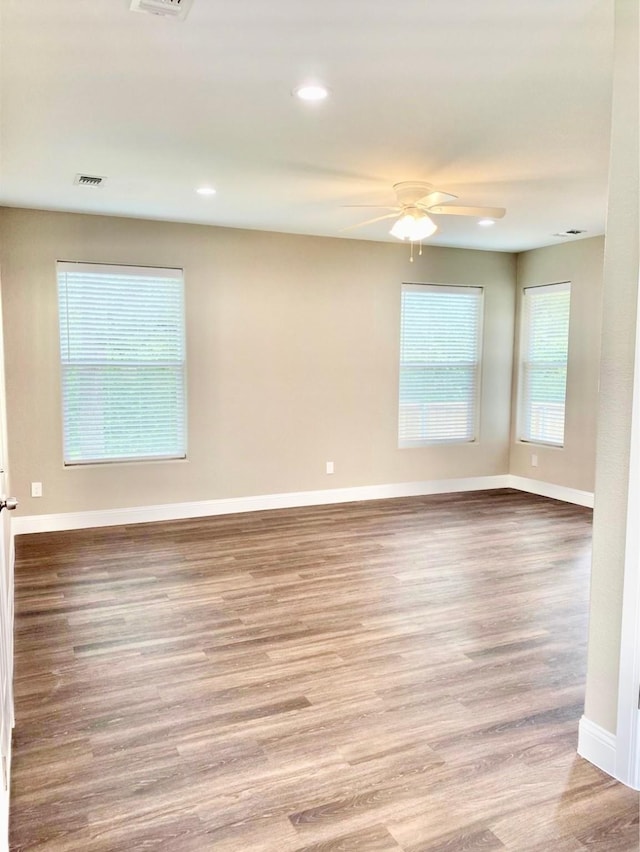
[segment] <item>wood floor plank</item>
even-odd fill
[[[455,852],[504,849],[515,852],[638,852],[638,796],[576,756],[577,726],[583,707],[588,607],[591,511],[583,508],[507,490],[459,495],[441,495],[19,537],[16,567],[16,723],[12,785],[11,840],[12,852],[113,852],[171,848],[184,852]]]
[[[401,849],[383,826],[375,826],[356,833],[334,838],[328,841],[321,841],[297,850],[295,852],[397,852]]]

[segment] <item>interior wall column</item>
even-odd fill
[[[602,346],[599,403],[588,664],[585,718],[615,736],[617,726],[621,632],[627,535],[627,522],[637,310],[640,229],[639,162],[639,7],[637,0],[616,0],[615,52],[609,196],[604,269]]]

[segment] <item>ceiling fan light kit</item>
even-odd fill
[[[407,213],[398,219],[390,231],[391,235],[401,240],[407,240],[414,242],[425,239],[433,235],[437,230],[437,226],[427,214],[413,213]]]

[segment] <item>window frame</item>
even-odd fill
[[[136,264],[105,263],[90,261],[73,261],[58,259],[55,264],[56,288],[56,315],[58,327],[58,350],[60,417],[62,442],[62,456],[63,468],[68,470],[81,469],[92,466],[146,464],[161,462],[188,462],[188,417],[186,307],[185,273],[184,268]],[[182,379],[182,416],[183,452],[179,454],[126,456],[107,458],[97,458],[74,460],[67,460],[65,440],[66,416],[64,394],[64,375],[65,367],[60,329],[61,322],[60,303],[60,272],[65,267],[71,267],[78,272],[85,271],[89,273],[94,271],[135,274],[146,271],[157,274],[167,273],[167,277],[175,278],[178,273],[181,285],[180,316],[180,323],[182,338],[182,361],[174,363],[176,367],[181,367]],[[154,362],[140,362],[142,366],[153,366]]]
[[[400,324],[398,389],[397,398],[398,402],[397,431],[398,449],[407,449],[435,446],[476,445],[480,442],[484,340],[485,287],[481,285],[464,285],[404,282],[401,286],[400,311]],[[400,395],[403,364],[403,313],[402,306],[404,292],[417,292],[452,293],[459,294],[465,291],[473,291],[477,293],[479,306],[478,313],[475,370],[475,386],[476,390],[472,423],[473,427],[473,438],[469,439],[453,438],[431,439],[403,439],[400,435],[401,404]]]
[[[570,280],[526,286],[521,288],[519,327],[519,335],[515,435],[516,443],[528,446],[536,446],[559,450],[564,449],[566,440],[566,406],[569,366],[569,352],[571,325],[572,284]],[[526,291],[541,291],[569,292],[569,318],[567,334],[567,355],[565,369],[564,412],[563,421],[563,438],[562,443],[541,440],[523,436],[526,419],[524,408],[525,402],[524,355],[528,346],[529,334],[527,319],[528,313],[526,307]]]

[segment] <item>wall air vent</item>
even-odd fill
[[[101,176],[82,174],[76,174],[74,181],[74,185],[94,187],[98,187],[104,185],[106,178]]]
[[[193,0],[131,0],[130,10],[134,11],[183,20],[185,19],[192,5]]]

